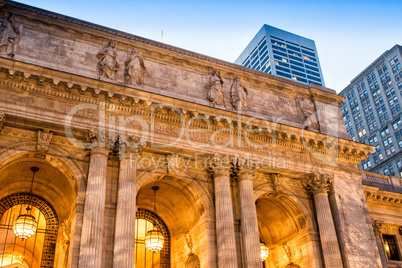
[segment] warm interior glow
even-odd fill
[[[156,252],[160,251],[163,247],[164,241],[164,237],[161,231],[155,229],[153,230],[148,231],[145,237],[145,245],[147,250],[151,252]]]
[[[262,261],[265,261],[267,258],[269,254],[269,250],[267,246],[263,243],[261,241],[260,245],[261,249],[261,257]]]
[[[15,235],[19,238],[23,239],[27,239],[33,235],[37,230],[38,225],[35,219],[35,217],[25,214],[21,214],[16,220],[13,225],[13,231]]]
[[[31,210],[30,211],[32,216],[34,216],[38,224],[36,233],[28,239],[17,239],[13,231],[13,224],[22,213],[26,211],[27,204],[13,206],[5,212],[0,219],[0,226],[4,227],[6,228],[0,228],[0,252],[0,267],[8,267],[10,264],[12,268],[19,267],[40,268],[41,259],[42,257],[43,245],[45,237],[46,221],[42,212],[34,206],[30,206]]]

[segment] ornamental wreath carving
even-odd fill
[[[125,70],[124,74],[125,78],[125,84],[133,84],[142,85],[144,80],[144,77],[146,70],[143,59],[141,54],[137,48],[136,48],[131,51],[129,58],[125,61]]]
[[[119,66],[116,55],[115,48],[114,50],[115,45],[114,41],[109,41],[109,43],[105,46],[98,52],[97,57],[99,59],[98,66],[98,72],[99,78],[103,78],[101,77],[108,78],[114,80],[116,79],[116,74],[119,67]]]
[[[248,92],[247,90],[241,82],[241,78],[237,75],[231,87],[230,96],[230,101],[233,107],[236,111],[243,111],[247,109],[247,98]]]
[[[223,80],[221,79],[220,72],[219,70],[214,70],[208,84],[206,88],[208,91],[207,95],[207,99],[211,102],[212,106],[219,105],[225,105],[223,89]]]

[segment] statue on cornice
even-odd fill
[[[135,83],[139,85],[143,84],[144,77],[146,70],[143,59],[141,54],[137,48],[136,48],[131,51],[129,58],[126,60],[125,65],[125,73],[124,71],[125,79],[125,83],[127,84],[131,84]]]
[[[225,105],[223,89],[223,80],[221,79],[220,72],[219,70],[214,70],[210,79],[209,83],[206,87],[208,91],[207,96],[208,100],[211,102],[212,106],[219,105]]]
[[[119,66],[116,55],[115,48],[114,50],[115,45],[114,41],[109,41],[107,45],[100,50],[97,55],[98,60],[99,58],[98,66],[98,70],[99,78],[105,77],[114,80],[116,79],[116,74],[119,67]]]
[[[20,33],[19,24],[15,22],[15,18],[14,14],[10,14],[7,18],[2,19],[0,22],[0,46],[2,47],[6,47],[5,50],[7,54],[8,55],[12,57],[14,56],[14,49],[15,45],[18,40]]]
[[[302,113],[302,117],[303,129],[319,131],[319,126],[316,113],[316,109],[312,99],[308,96],[297,100],[297,102],[300,108]]]
[[[248,92],[247,90],[241,82],[240,76],[236,76],[236,77],[232,85],[230,93],[231,98],[230,100],[232,105],[235,109],[237,111],[243,111],[247,109],[247,98]]]

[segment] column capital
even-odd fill
[[[229,177],[233,170],[233,162],[230,158],[226,156],[222,156],[218,154],[215,154],[212,158],[207,165],[208,170],[213,173],[214,178],[220,177],[223,176]]]
[[[143,149],[146,145],[147,144],[140,139],[133,135],[129,136],[130,135],[125,135],[123,136],[118,136],[118,152],[119,158],[120,160],[129,159],[136,161],[137,159],[141,157]]]
[[[301,182],[304,188],[310,193],[314,195],[321,194],[328,194],[330,186],[332,183],[332,178],[330,174],[314,173],[308,175],[306,175],[308,176],[301,181]]]
[[[100,147],[95,147],[91,148],[91,156],[93,155],[100,154],[106,156],[108,156],[111,151],[109,149]]]
[[[246,169],[241,169],[237,171],[237,178],[239,182],[244,180],[244,181],[248,180],[249,181],[253,181],[255,177],[255,169],[251,168],[244,168]]]
[[[375,235],[381,235],[381,230],[383,226],[384,222],[377,219],[373,219],[372,217],[371,221],[372,225]]]

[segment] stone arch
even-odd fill
[[[307,262],[313,260],[315,253],[313,244],[317,242],[313,239],[315,227],[312,220],[313,216],[308,207],[303,208],[299,204],[305,204],[301,201],[299,196],[295,196],[283,193],[289,191],[284,191],[281,193],[265,192],[258,195],[256,202],[257,216],[261,240],[267,245],[270,251],[268,258],[265,261],[267,267],[284,267],[294,262],[300,263],[304,265],[314,265],[311,263]]]
[[[202,202],[200,209],[205,211],[207,219],[214,219],[215,215],[214,209],[214,205],[212,197],[208,191],[203,185],[199,183],[193,178],[183,173],[180,176],[161,173],[154,173],[146,171],[143,171],[137,175],[137,184],[136,182],[137,195],[140,188],[147,183],[154,181],[163,179],[170,178],[178,180],[182,180],[188,184],[188,188],[195,196],[199,196]]]
[[[57,146],[51,145],[47,153],[37,151],[37,142],[29,142],[21,143],[10,146],[0,151],[0,176],[4,170],[13,165],[20,163],[27,163],[31,162],[54,169],[63,174],[65,184],[67,188],[71,187],[71,193],[68,204],[72,207],[62,209],[57,205],[52,205],[58,214],[59,220],[64,222],[67,218],[71,231],[71,235],[69,243],[69,256],[62,256],[65,254],[62,243],[62,234],[58,232],[58,243],[56,251],[56,260],[63,262],[63,259],[68,259],[68,264],[75,265],[78,261],[78,255],[81,232],[83,206],[85,198],[86,184],[86,172],[82,166],[73,159],[71,153]],[[66,194],[66,190],[61,187],[51,187],[51,185],[42,184],[41,194],[48,195],[50,188],[54,198],[46,198],[53,203],[61,198],[58,198]],[[18,191],[26,191],[27,184],[21,180],[16,188],[3,189],[0,186],[0,199],[6,194],[15,193]],[[67,202],[59,202],[60,205]],[[51,181],[54,186],[54,181]]]
[[[41,160],[46,160],[55,167],[59,168],[69,174],[77,183],[77,192],[79,199],[83,201],[85,198],[85,185],[86,175],[83,169],[76,161],[71,158],[71,155],[68,151],[58,147],[51,145],[47,153],[38,152],[36,147],[38,143],[34,142],[24,142],[26,143],[21,143],[10,146],[0,151],[0,169],[4,166],[12,162],[24,159],[29,155],[35,155],[29,153],[38,153],[37,160],[44,156],[46,157]],[[61,162],[57,163],[56,164],[55,160],[56,159]]]
[[[197,182],[192,178],[169,174],[158,174],[147,172],[141,172],[137,178],[137,207],[153,211],[153,199],[152,186],[158,186],[159,188],[157,195],[157,213],[167,225],[171,234],[172,240],[172,244],[171,267],[183,267],[186,263],[189,250],[186,246],[185,234],[188,232],[193,236],[194,246],[194,252],[197,253],[203,266],[209,267],[211,262],[215,261],[214,251],[215,251],[214,241],[208,238],[213,237],[215,230],[210,222],[214,217],[213,203],[210,194]],[[197,239],[206,235],[208,239]]]

